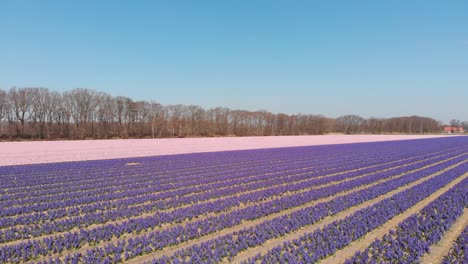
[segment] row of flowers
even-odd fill
[[[318,170],[316,172],[300,174],[295,176],[290,176],[285,173],[272,173],[268,175],[262,175],[258,177],[267,177],[266,181],[249,183],[241,186],[226,187],[220,190],[216,189],[195,194],[191,193],[187,194],[187,189],[171,192],[161,192],[148,198],[140,196],[140,206],[129,207],[130,204],[123,202],[123,206],[119,207],[112,206],[112,210],[106,210],[102,208],[97,212],[92,211],[85,213],[81,210],[78,216],[75,216],[76,211],[63,209],[58,212],[40,213],[12,219],[4,217],[1,222],[6,226],[13,226],[9,229],[0,230],[0,242],[12,241],[70,230],[74,228],[83,228],[93,224],[99,224],[152,212],[156,210],[174,208],[188,204],[196,204],[200,202],[226,196],[223,200],[215,201],[221,204],[228,204],[232,207],[242,203],[250,203],[263,200],[269,197],[286,192],[293,192],[331,182],[341,180],[364,173],[369,173],[395,166],[400,166],[409,161],[417,161],[429,163],[435,160],[441,159],[440,155],[432,154],[436,158],[428,159],[428,156],[413,158],[397,163],[386,164],[362,170],[357,170],[353,172],[343,173],[333,177],[321,178],[319,177],[331,173],[335,173],[339,170]],[[359,164],[355,163],[351,166],[341,167],[340,170],[354,170]],[[19,227],[15,227],[12,223],[25,225],[29,224],[42,223],[37,225]],[[247,191],[255,191],[241,196],[236,194]],[[290,181],[292,183],[286,186],[276,186]],[[210,202],[202,205],[210,206]],[[66,219],[60,220],[65,215]],[[412,166],[415,168],[421,164]],[[185,211],[190,210],[188,207]]]
[[[372,206],[358,211],[352,215],[342,220],[336,221],[320,230],[310,233],[290,242],[287,242],[282,246],[273,249],[263,256],[259,255],[247,262],[249,263],[313,263],[333,254],[339,249],[341,249],[362,237],[369,232],[380,226],[395,216],[403,212],[442,187],[464,174],[468,168],[468,164],[465,163],[423,183],[399,193]],[[377,257],[377,261],[369,261],[371,263],[387,263],[391,260],[399,259],[406,263],[418,263],[408,260],[400,259],[400,254],[395,252],[379,251],[379,247],[375,244],[384,243],[386,249],[392,248],[396,244],[383,239],[384,242],[378,241],[369,246],[389,258],[381,259]],[[467,186],[467,180],[457,185],[456,190],[448,193],[445,197],[439,197],[435,203],[440,205],[446,202],[446,197],[459,201],[457,197],[460,193],[460,190],[465,191]],[[366,257],[369,251],[362,253],[358,253],[358,256],[347,262],[349,263],[357,263],[368,262]],[[424,230],[415,230],[414,234],[421,236],[425,235]],[[455,219],[460,215],[459,210],[449,217]],[[417,249],[419,245],[410,245]],[[408,254],[416,253],[414,250]],[[375,253],[371,249],[370,253]]]
[[[206,260],[220,261],[226,257],[232,257],[241,251],[254,246],[260,245],[269,239],[282,236],[304,226],[312,224],[327,216],[332,216],[353,206],[374,198],[411,182],[415,181],[454,164],[460,162],[460,158],[401,177],[377,185],[345,196],[336,198],[328,202],[310,206],[288,214],[265,221],[251,228],[245,229],[190,248],[177,253],[169,259],[175,262],[188,259],[192,261],[199,260]],[[109,261],[113,262],[157,251],[169,246],[217,232],[229,227],[241,224],[246,220],[253,220],[273,213],[282,211],[312,201],[374,182],[379,179],[391,177],[390,173],[381,173],[370,177],[361,178],[336,185],[327,187],[285,200],[281,203],[268,203],[264,205],[237,211],[217,217],[212,217],[182,226],[178,226],[162,231],[151,232],[128,240],[122,240],[89,250],[84,254],[72,254],[66,255],[66,259],[94,263],[102,261]],[[448,183],[458,171],[451,171],[434,178]],[[429,190],[426,183],[422,188]],[[429,180],[433,187],[438,185],[432,184],[434,180]],[[163,262],[169,260],[164,258],[159,261]]]
[[[429,252],[430,246],[440,241],[443,235],[463,213],[464,208],[468,206],[468,178],[467,178],[421,210],[419,213],[411,216],[398,225],[396,229],[387,234],[381,239],[376,240],[367,248],[362,252],[358,252],[350,259],[345,263],[371,263],[390,262],[396,259],[402,262],[409,263],[419,263],[423,255]],[[465,172],[468,167],[466,165]]]

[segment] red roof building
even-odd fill
[[[445,126],[444,128],[444,132],[447,133],[464,133],[464,131],[463,127],[457,127]]]

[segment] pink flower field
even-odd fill
[[[364,136],[329,135],[324,136],[201,138],[141,140],[113,140],[0,143],[0,160],[5,164],[19,164],[92,159],[88,161],[10,166],[0,166],[0,263],[38,263],[45,264],[96,263],[100,264],[239,263],[249,264],[312,263],[468,263],[463,249],[468,231],[467,193],[468,189],[468,136],[452,136],[424,139],[420,136]],[[185,155],[165,154],[207,152]],[[220,150],[239,150],[226,152]]]
[[[0,166],[60,162],[71,161],[94,160],[135,157],[205,152],[252,149],[320,145],[350,143],[414,139],[438,137],[443,137],[443,135],[321,135],[317,136],[281,136],[259,137],[221,137],[211,138],[143,139],[109,140],[58,141],[14,142],[0,142]]]

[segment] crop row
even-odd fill
[[[40,165],[0,167],[0,262],[42,261],[49,259],[61,262],[115,262],[151,253],[161,257],[162,251],[188,241],[187,248],[162,260],[182,261],[200,256],[206,260],[212,258],[208,253],[192,254],[198,247],[208,244],[212,246],[212,252],[228,251],[220,260],[232,259],[239,251],[229,246],[232,241],[246,245],[246,249],[312,224],[327,216],[332,216],[353,206],[373,199],[408,184],[433,181],[444,175],[448,181],[452,176],[445,174],[461,169],[466,170],[467,146],[461,138],[356,144],[196,154]],[[273,232],[276,224],[281,222],[285,231],[279,235]],[[304,212],[316,208],[312,218]],[[299,222],[297,226],[286,225],[291,220]],[[216,237],[216,233],[224,230],[227,235]],[[261,232],[270,230],[259,237],[251,232]],[[209,241],[200,245],[198,238]],[[136,166],[127,166],[128,162],[136,162]],[[437,177],[439,170],[447,170]],[[213,243],[218,240],[226,244]]]
[[[130,173],[129,168],[123,168],[128,172],[116,178],[115,171],[111,172],[106,170],[90,173],[86,170],[74,172],[77,174],[70,176],[76,178],[83,178],[87,175],[94,175],[93,181],[89,183],[91,186],[84,185],[74,182],[69,186],[72,188],[78,188],[76,193],[66,189],[58,189],[59,195],[50,197],[44,193],[39,193],[36,199],[27,199],[14,196],[5,195],[4,198],[9,200],[10,204],[4,203],[4,209],[11,205],[22,206],[29,203],[36,203],[41,201],[62,200],[66,201],[72,199],[74,193],[79,197],[84,196],[89,199],[94,195],[101,195],[104,193],[111,193],[121,190],[122,185],[127,186],[133,190],[140,188],[144,190],[150,185],[170,185],[181,181],[187,184],[192,183],[197,183],[201,178],[206,179],[213,175],[216,179],[221,174],[225,174],[229,171],[203,170],[199,172],[200,176],[196,177],[197,174],[190,174],[177,175],[173,170],[166,170],[162,172],[169,176],[162,178],[153,167],[144,168],[152,172],[140,175],[135,171]],[[332,164],[339,164],[346,165],[345,161],[349,164],[357,161],[358,157],[348,158],[343,156],[326,162],[322,157],[319,161],[313,159],[311,163],[310,159],[305,163],[301,163],[294,166],[290,164],[281,164],[284,160],[279,160],[274,163],[268,162],[262,166],[266,166],[267,171],[275,171],[280,170],[284,171],[294,169],[304,170],[306,168],[320,165],[323,167]],[[244,177],[243,170],[247,173],[251,173],[256,172],[262,169],[261,163],[254,166],[233,167],[230,171]],[[394,153],[387,153],[387,160],[393,158]],[[301,153],[291,152],[292,156],[295,157]],[[31,195],[32,191],[29,189],[25,197]],[[368,154],[370,158],[376,154],[372,152]],[[120,196],[115,199],[122,198],[123,193],[119,192]],[[399,155],[403,154],[409,154],[401,151]],[[98,182],[101,177],[103,182]],[[109,199],[109,197],[103,197],[103,199]],[[93,193],[88,193],[93,189]],[[59,181],[64,179],[56,179]],[[51,190],[43,190],[45,192]],[[13,202],[16,198],[17,202]]]
[[[466,226],[462,233],[460,235],[456,240],[455,243],[451,249],[448,254],[442,261],[443,264],[468,263],[468,226]]]
[[[11,179],[19,175],[24,175],[28,178],[17,179],[19,183],[27,183],[27,188],[25,185],[17,186],[10,181],[0,183],[2,188],[15,187],[21,189],[26,193],[34,187],[39,187],[48,188],[65,183],[70,182],[80,183],[88,178],[85,174],[81,178],[67,176],[74,176],[69,174],[63,174],[63,172],[71,172],[84,170],[83,165],[86,165],[85,169],[91,173],[105,169],[110,171],[114,170],[119,171],[127,167],[128,170],[139,170],[136,168],[125,166],[128,162],[137,162],[143,170],[149,164],[158,164],[157,171],[163,172],[168,170],[182,172],[187,171],[202,170],[207,168],[212,169],[218,167],[229,167],[236,164],[241,165],[244,163],[254,163],[271,160],[275,161],[284,159],[289,156],[281,151],[263,150],[258,150],[250,151],[229,151],[225,152],[221,155],[217,153],[187,154],[171,156],[162,156],[142,158],[136,158],[109,160],[61,163],[57,164],[45,164],[22,166],[9,166],[0,168],[0,175],[6,179]],[[305,154],[314,154],[327,157],[335,156],[339,153],[329,151],[324,148],[314,148],[313,151]],[[344,147],[339,149],[344,156],[357,149]],[[301,147],[287,149],[290,151],[301,152]],[[61,181],[51,183],[54,179]],[[310,160],[310,156],[306,155],[305,158]],[[40,175],[45,177],[35,177]]]
[[[95,258],[99,258],[103,255],[113,261],[130,258],[142,254],[160,250],[165,247],[176,244],[219,231],[232,226],[238,225],[247,220],[253,220],[316,200],[320,198],[329,196],[357,186],[365,185],[367,179],[359,179],[355,181],[345,182],[339,185],[327,187],[315,192],[311,192],[303,196],[292,197],[279,203],[273,202],[247,209],[235,211],[229,214],[224,214],[217,217],[211,217],[181,226],[177,226],[161,231],[146,233],[128,240],[124,239],[88,250],[86,254],[74,253],[67,254],[66,258],[71,260],[77,258],[84,262],[88,262]],[[312,224],[308,221],[335,214],[340,211],[392,190],[413,181],[432,174],[444,168],[443,164],[441,167],[431,168],[389,181],[363,190],[357,193],[334,199],[329,202],[306,208],[285,216],[278,217],[273,220],[267,221],[254,228],[247,229],[235,234],[237,241],[249,238],[255,238],[250,244],[241,244],[245,246],[253,246],[253,241],[261,242],[270,237],[285,234],[274,232],[282,229],[286,232],[290,232],[294,229],[284,229],[284,227],[292,227],[291,222],[286,222],[290,221],[302,223],[293,227],[297,229],[306,224]],[[214,244],[216,249],[226,249],[232,242],[232,235],[228,235],[203,245]],[[196,252],[204,252],[196,246],[181,254],[187,255]],[[448,181],[453,178],[453,174],[445,173],[435,179],[444,179]],[[214,257],[206,252],[206,257],[210,259]],[[228,252],[239,252],[230,247]],[[457,160],[452,160],[453,163],[460,162],[461,158]],[[108,233],[110,239],[115,233]],[[92,241],[97,242],[93,237],[89,237]],[[35,245],[29,246],[36,249]]]
[[[250,166],[235,166],[227,170],[213,170],[213,168],[206,168],[196,171],[190,171],[182,173],[172,170],[164,170],[161,172],[156,171],[158,164],[154,164],[153,167],[145,167],[146,173],[136,171],[141,168],[136,167],[132,171],[127,167],[124,172],[112,171],[104,170],[96,172],[90,172],[85,169],[81,171],[76,171],[72,177],[78,178],[82,178],[90,175],[95,177],[93,181],[89,183],[90,186],[75,182],[69,185],[75,190],[65,189],[60,189],[54,190],[60,194],[51,196],[51,190],[42,190],[46,193],[41,193],[29,199],[22,197],[17,197],[20,193],[13,196],[5,195],[3,199],[9,200],[9,203],[3,202],[4,208],[12,205],[21,206],[30,203],[37,203],[45,200],[45,202],[56,199],[61,199],[70,200],[75,192],[79,198],[79,196],[93,197],[93,195],[120,190],[123,185],[133,190],[140,189],[145,190],[148,186],[156,185],[160,186],[169,185],[173,185],[182,182],[187,185],[194,184],[199,184],[200,178],[205,180],[213,178],[218,181],[228,179],[233,176],[241,177],[253,173],[271,172],[295,170],[301,171],[316,167],[330,169],[327,165],[334,164],[341,164],[338,166],[346,166],[346,163],[356,162],[359,159],[355,157],[345,162],[340,158],[314,160],[308,159],[301,162],[291,162],[292,159],[302,153],[291,152],[291,157],[285,160],[278,160],[273,163],[269,162],[254,164]],[[26,196],[32,195],[31,189]],[[220,175],[231,176],[221,178]]]
[[[128,174],[138,174],[158,176],[164,176],[169,171],[177,174],[188,175],[209,169],[212,171],[227,169],[235,167],[242,167],[243,164],[254,164],[271,160],[278,160],[277,155],[267,155],[260,159],[248,159],[250,155],[234,157],[226,155],[225,159],[230,157],[232,162],[228,163],[215,159],[208,159],[203,156],[195,156],[191,162],[189,154],[182,157],[178,156],[170,159],[166,157],[161,157],[143,158],[138,162],[139,166],[125,166],[126,163],[133,159],[121,160],[99,161],[78,162],[62,164],[46,165],[47,164],[12,167],[18,171],[8,175],[1,175],[7,180],[1,185],[11,185],[8,192],[14,194],[24,194],[28,195],[35,194],[35,190],[41,192],[58,190],[62,187],[68,187],[88,185],[94,182],[101,183],[105,183],[109,177],[124,176]],[[32,172],[23,172],[22,167],[30,167],[34,168]],[[2,167],[0,170],[0,174],[6,168]],[[301,158],[297,161],[291,163],[300,162]],[[4,189],[8,186],[2,186]],[[46,193],[37,193],[41,195]],[[69,165],[73,169],[68,168]]]
[[[164,191],[161,186],[147,187],[151,191],[150,194],[145,197],[134,197],[140,195],[140,193],[136,193],[132,190],[128,192],[113,194],[117,196],[112,196],[112,194],[107,195],[107,198],[111,198],[116,203],[97,203],[88,207],[86,206],[75,206],[65,209],[67,205],[62,201],[44,206],[35,206],[16,208],[12,209],[4,208],[2,212],[3,216],[5,216],[20,212],[22,214],[29,213],[33,210],[40,211],[40,215],[32,215],[31,219],[54,219],[59,216],[65,214],[69,216],[94,211],[92,210],[98,208],[105,209],[107,205],[110,208],[118,208],[119,205],[123,206],[127,206],[148,201],[157,201],[157,200],[175,196],[180,196],[192,193],[208,192],[210,189],[218,189],[224,187],[223,183],[231,186],[238,184],[254,184],[256,180],[272,180],[275,178],[284,177],[284,173],[279,172],[279,173],[262,174],[253,178],[251,177],[241,177],[236,180],[228,181],[225,177],[221,177],[223,181],[212,183],[205,181],[203,185],[198,185],[187,190],[183,191],[179,189],[185,187],[173,186],[176,190],[172,191]],[[4,223],[18,223],[14,218],[4,218]],[[51,211],[50,207],[54,208],[58,208],[57,212],[50,212],[45,215],[45,211]],[[82,202],[89,202],[90,197],[84,197]],[[349,169],[358,168],[359,164],[354,164],[355,165],[347,168]],[[322,174],[318,168],[317,171],[314,175],[318,175]],[[310,175],[305,174],[297,176],[303,178]],[[328,172],[335,173],[341,170],[328,171]],[[132,198],[123,199],[122,196],[128,196]],[[153,192],[159,192],[156,194]]]
[[[393,230],[382,238],[373,242],[365,251],[356,253],[352,258],[346,261],[346,263],[371,263],[390,262],[394,259],[398,259],[403,262],[408,263],[415,263],[420,262],[420,258],[429,251],[430,246],[436,243],[441,239],[443,235],[463,213],[464,208],[468,206],[468,178],[460,183],[424,208],[420,213],[413,215],[400,223],[396,230]]]
[[[291,192],[346,179],[348,180],[360,175],[358,172],[348,172],[336,176],[313,179],[297,184],[292,184],[278,187],[244,194],[217,200],[205,203],[195,203],[189,207],[177,209],[170,212],[158,212],[150,216],[129,220],[116,225],[111,223],[91,230],[91,233],[98,237],[100,232],[107,230],[109,226],[118,229],[122,229],[122,226],[130,227],[137,226],[144,226],[145,229],[157,227],[165,223],[179,223],[187,219],[191,219],[196,216],[212,212],[221,212],[240,205],[241,204],[254,204],[243,209],[242,210],[246,211],[254,209],[259,206],[265,206],[274,208],[275,204],[292,199],[296,201],[301,201],[301,198],[310,193],[314,194],[320,191],[324,194],[327,187],[318,189],[312,189],[304,193],[298,193],[294,195],[282,197],[263,204],[255,204],[273,195],[279,195],[286,192]],[[130,209],[117,211],[107,215],[98,215],[95,217],[77,217],[38,226],[18,228],[14,227],[10,229],[0,231],[5,242],[8,241],[58,232],[73,229],[82,222],[89,223],[95,223],[104,222],[120,215],[122,217],[130,215],[135,212],[132,207]],[[424,165],[430,164],[432,160],[428,161],[423,161],[422,164],[415,164],[406,166],[398,167],[388,171],[372,174],[366,177],[355,180],[342,183],[341,184],[351,183],[353,188],[359,186],[366,182],[369,183],[384,178],[403,173],[409,170],[416,169]],[[465,158],[462,156],[457,159],[450,160],[443,163],[444,165],[449,166]],[[124,228],[125,232],[122,231],[115,233],[115,235],[132,232],[128,228]],[[367,173],[374,172],[370,168]],[[153,224],[148,227],[147,222]],[[334,186],[329,186],[332,191]],[[141,231],[140,228],[135,231]]]
[[[398,214],[406,210],[429,195],[465,173],[468,169],[468,162],[463,165],[459,166],[455,169],[451,170],[412,188],[401,192],[370,207],[358,211],[342,220],[336,221],[322,229],[304,235],[298,239],[293,240],[271,250],[266,254],[262,256],[260,255],[248,261],[248,263],[312,263],[331,255],[339,249],[344,247],[378,227]],[[457,189],[466,188],[466,181],[458,184]],[[455,197],[459,193],[449,193],[448,196]],[[439,197],[437,201],[443,201],[445,197]],[[183,256],[179,253],[176,257]]]
[[[182,173],[179,171],[175,171],[182,163],[190,176],[195,168],[202,171],[208,169],[215,170],[206,163],[214,160],[218,162],[220,166],[230,166],[236,163],[236,159],[246,162],[257,162],[257,160],[272,161],[277,162],[291,156],[295,158],[305,158],[306,160],[314,162],[323,160],[323,156],[327,157],[331,157],[339,155],[342,159],[341,162],[348,159],[352,155],[356,153],[362,153],[377,154],[378,150],[373,150],[372,145],[367,146],[353,146],[353,148],[344,146],[332,151],[326,149],[308,148],[292,148],[285,151],[286,155],[281,150],[259,151],[251,153],[253,151],[233,152],[228,152],[215,156],[213,154],[185,155],[176,158],[160,157],[147,158],[140,160],[141,165],[132,167],[124,166],[125,162],[120,160],[114,161],[102,161],[61,164],[55,165],[64,169],[67,173],[57,169],[53,169],[53,165],[30,165],[39,172],[29,174],[22,177],[16,177],[22,174],[20,169],[9,178],[2,175],[6,180],[2,183],[9,184],[13,184],[13,175],[21,184],[21,194],[28,196],[34,193],[34,188],[44,188],[49,191],[57,185],[67,184],[67,187],[76,187],[84,185],[82,181],[87,180],[89,184],[98,182],[109,183],[109,173],[134,174],[142,173],[148,176],[148,171],[151,170],[150,175],[155,176],[162,172],[161,176],[170,172],[175,172],[166,177],[170,179],[174,178],[174,173]],[[415,152],[422,150],[428,151],[436,147],[432,145],[426,146],[416,146],[412,145],[403,145],[399,148],[389,149],[385,152],[391,154],[399,151],[408,154],[411,146]],[[56,170],[55,177],[51,178],[38,177],[42,169],[45,171],[50,170],[50,174]],[[15,193],[14,188],[9,188],[8,193]],[[35,182],[38,181],[47,183],[42,185]],[[239,164],[238,168],[249,167]],[[163,166],[162,162],[166,162],[169,166]],[[351,154],[346,148],[354,150]],[[74,170],[67,169],[68,166],[75,168]],[[0,174],[5,169],[0,167]],[[140,180],[139,176],[133,180]],[[48,193],[40,193],[40,195],[45,195]],[[152,164],[157,166],[146,166]],[[8,197],[11,198],[20,198],[18,197]]]
[[[109,188],[119,186],[119,183],[130,180],[130,176],[138,176],[133,178],[136,182],[158,181],[154,183],[174,182],[190,176],[194,176],[201,173],[205,173],[208,171],[212,173],[230,171],[252,167],[261,165],[262,161],[253,161],[239,163],[233,162],[228,165],[209,165],[201,162],[189,169],[180,170],[178,167],[170,168],[161,168],[157,161],[153,161],[153,163],[147,164],[140,163],[139,166],[127,166],[119,164],[113,167],[103,166],[102,168],[92,170],[84,167],[73,170],[66,173],[59,171],[55,177],[49,177],[49,184],[45,186],[35,186],[33,185],[24,191],[16,192],[10,189],[9,194],[3,199],[24,199],[37,197],[40,198],[48,197],[55,194],[59,194],[66,191],[70,194],[77,192],[82,192],[86,193],[100,188]],[[23,180],[29,180],[30,175],[15,174],[15,179],[20,175]],[[296,163],[300,163],[300,161],[284,160],[284,162]],[[88,162],[82,165],[88,166],[92,162]],[[269,165],[268,160],[264,160],[263,162]],[[40,172],[39,175],[32,175],[35,177],[41,177]],[[34,192],[33,188],[40,188]],[[166,174],[172,176],[167,178]],[[101,161],[94,161],[95,164]]]
[[[38,230],[64,231],[57,229],[61,226],[67,226],[70,228],[87,226],[93,223],[98,223],[95,219],[113,220],[135,216],[150,212],[152,212],[157,209],[166,209],[179,207],[186,204],[189,205],[211,200],[215,198],[223,198],[236,195],[238,200],[245,203],[250,201],[242,200],[243,196],[251,197],[253,195],[260,201],[266,199],[270,196],[279,195],[285,192],[296,192],[308,188],[342,180],[348,180],[359,175],[378,172],[379,170],[393,168],[389,166],[398,166],[389,171],[396,173],[417,168],[420,166],[427,165],[435,161],[440,160],[444,157],[435,157],[435,158],[416,161],[416,164],[405,164],[402,162],[395,164],[388,164],[367,169],[343,173],[333,176],[329,176],[317,174],[320,177],[312,177],[308,174],[301,175],[292,179],[286,176],[271,179],[267,182],[246,184],[245,186],[235,186],[222,189],[209,191],[195,195],[187,196],[182,192],[170,194],[176,198],[159,201],[155,195],[150,198],[151,203],[129,208],[114,208],[105,212],[101,211],[93,214],[89,213],[75,217],[69,217],[61,222],[57,220],[60,215],[56,214],[48,214],[34,215],[34,217],[19,217],[12,219],[4,218],[4,225],[23,224],[28,224],[49,219],[54,219],[48,223],[55,229],[43,227],[48,225],[43,223],[35,228]],[[12,233],[17,233],[27,237],[30,234],[42,235],[47,233],[38,233],[26,227],[22,229],[16,227],[9,230],[10,232],[3,230],[4,238],[14,239]],[[61,215],[73,216],[70,211],[63,210]],[[289,181],[290,183],[284,186],[277,186]],[[248,191],[252,192],[242,195],[238,194]],[[149,200],[140,200],[140,204]]]
[[[100,189],[96,189],[95,193],[83,192],[85,193],[78,193],[77,197],[86,196],[87,203],[96,202],[124,198],[128,196],[140,195],[145,192],[149,191],[156,192],[166,191],[171,189],[194,186],[200,186],[201,179],[204,186],[209,183],[226,183],[227,180],[230,185],[239,184],[234,180],[241,180],[241,183],[251,181],[251,177],[256,175],[263,176],[266,174],[278,174],[284,172],[288,172],[292,174],[314,171],[327,170],[339,170],[339,168],[329,165],[338,163],[340,160],[334,159],[325,163],[312,166],[311,164],[300,164],[299,167],[281,164],[277,165],[266,164],[264,169],[262,166],[256,166],[254,171],[253,168],[238,168],[235,172],[222,171],[222,177],[220,177],[220,172],[205,171],[202,175],[189,175],[183,178],[173,176],[169,182],[164,182],[158,177],[154,177],[146,176],[151,180],[140,183],[132,183],[130,179],[124,181],[117,179],[120,183],[131,189],[131,192],[118,192],[116,197],[105,196],[95,200],[90,199],[95,194],[101,194],[113,190]],[[15,202],[11,199],[10,203],[16,207],[23,207],[29,203],[36,203],[30,206],[35,206],[48,205],[47,201],[41,201],[45,198],[41,197],[36,200],[29,201],[25,201],[21,199]],[[73,194],[67,192],[58,197],[50,197],[53,201],[57,199],[61,199],[68,204],[72,204],[77,201],[73,199]],[[116,180],[110,174],[106,182],[112,182],[113,185]],[[350,164],[356,163],[357,157],[356,160],[352,160],[348,163],[342,164],[338,167],[344,167]],[[137,180],[143,177],[134,174],[129,176],[137,176]],[[147,188],[150,186],[156,185],[159,187]],[[4,208],[9,208],[5,203]],[[134,177],[132,181],[136,181]],[[169,174],[172,172],[166,172]]]

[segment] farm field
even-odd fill
[[[72,160],[71,153],[59,157],[59,148],[54,149],[49,159],[44,155],[33,165],[32,154],[18,163],[29,165],[14,165],[13,155],[0,168],[0,263],[467,263],[466,240],[468,226],[468,136],[420,138],[382,138],[381,142],[285,147],[279,143],[259,143],[250,149],[239,150],[248,143],[215,148],[215,144],[202,148],[202,144],[192,146],[191,153],[164,156],[136,157],[130,146],[120,149],[114,153],[130,152],[131,157],[115,158],[115,156],[102,154],[105,148],[97,145],[90,158],[95,158],[100,154],[103,160],[44,163],[44,162]],[[328,143],[344,143],[344,135]],[[361,138],[362,141],[379,141],[377,138]],[[45,142],[16,143],[16,144],[40,144]],[[214,150],[238,151],[209,152]],[[9,154],[1,150],[4,158]],[[81,159],[75,151],[76,161]]]
[[[43,141],[9,142],[0,142],[0,166],[10,165],[31,164],[71,161],[113,159],[118,158],[140,157],[160,155],[192,153],[235,150],[303,146],[382,141],[443,137],[447,135],[318,135],[316,136],[277,136],[255,137],[224,137],[202,138],[179,138],[145,139],[90,140],[64,141]]]

